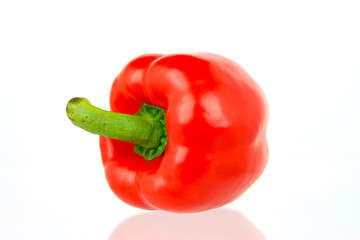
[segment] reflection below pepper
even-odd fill
[[[177,214],[166,212],[151,212],[133,216],[120,223],[113,231],[108,239],[109,240],[131,239],[144,240],[167,240],[178,239],[195,240],[204,239],[208,240],[223,239],[230,240],[235,239],[258,240],[266,240],[261,231],[242,214],[232,209],[226,208],[221,208],[213,210],[194,214]]]

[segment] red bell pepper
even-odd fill
[[[122,200],[130,205],[145,209],[159,209],[176,212],[193,212],[202,211],[222,206],[236,199],[258,179],[267,164],[268,156],[268,148],[266,138],[266,131],[268,119],[268,105],[264,94],[256,82],[235,62],[221,56],[207,53],[159,55],[143,55],[131,61],[120,73],[113,82],[110,97],[111,112],[99,109],[91,105],[85,98],[74,98],[67,104],[67,114],[74,124],[90,132],[99,134],[102,159],[108,183],[113,192]]]

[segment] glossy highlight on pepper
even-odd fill
[[[78,110],[70,101],[67,107],[68,116],[74,124],[88,131],[100,135],[100,149],[106,177],[110,187],[117,197],[128,204],[140,208],[152,210],[159,209],[175,212],[197,212],[219,207],[231,202],[241,195],[259,178],[267,163],[268,157],[268,147],[266,139],[266,131],[268,119],[268,104],[264,94],[259,86],[245,71],[241,66],[229,59],[218,55],[206,53],[197,53],[193,54],[174,54],[170,55],[148,54],[136,58],[126,65],[114,81],[110,93],[110,111],[98,112],[104,116],[91,115],[90,108]],[[139,114],[141,108],[144,104],[148,106],[154,106],[153,114]],[[156,155],[149,156],[134,152],[137,146],[147,153],[163,150]],[[163,111],[163,119],[155,113]],[[135,135],[128,140],[129,131]],[[87,112],[80,118],[78,112]]]

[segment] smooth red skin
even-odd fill
[[[130,62],[116,78],[112,86],[110,97],[111,111],[132,114],[138,111],[142,102],[160,107],[165,109],[168,138],[168,143],[165,153],[149,162],[134,152],[133,144],[100,136],[101,152],[107,180],[112,191],[122,200],[130,205],[145,209],[159,209],[176,212],[198,212],[222,206],[236,199],[257,180],[265,168],[268,158],[268,148],[266,138],[266,130],[268,119],[268,106],[265,96],[259,86],[238,64],[226,58],[214,54],[201,53],[197,54],[159,55],[143,55]]]

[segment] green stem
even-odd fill
[[[66,109],[68,118],[72,121],[73,124],[91,133],[115,139],[131,142],[139,145],[147,149],[156,148],[161,144],[161,139],[164,135],[163,128],[159,120],[154,119],[107,111],[98,108],[90,104],[88,100],[84,98],[73,98],[68,103]]]

